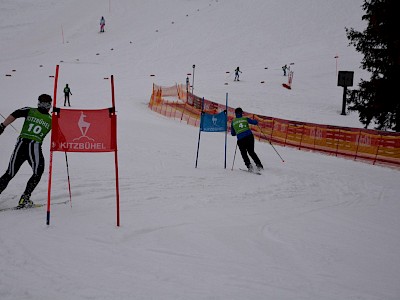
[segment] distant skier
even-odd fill
[[[32,168],[33,174],[28,181],[25,190],[20,198],[17,209],[28,208],[34,206],[33,202],[30,199],[31,194],[34,190],[40,181],[45,167],[45,162],[42,150],[42,142],[51,129],[51,116],[49,113],[52,101],[51,95],[43,94],[38,97],[37,108],[25,107],[17,110],[10,114],[0,126],[0,136],[6,127],[18,118],[25,118],[24,123],[13,152],[7,170],[0,179],[0,195],[4,190],[8,184],[18,171],[23,163],[27,161]]]
[[[282,69],[284,73],[284,76],[286,76],[287,69],[288,71],[289,69],[289,68],[286,63],[283,67],[282,65]]]
[[[263,166],[260,160],[254,150],[254,144],[255,140],[251,130],[249,124],[257,125],[258,121],[247,117],[243,117],[243,111],[239,106],[235,111],[236,118],[233,119],[231,125],[231,136],[237,136],[237,144],[238,146],[245,164],[249,171],[253,171],[255,169],[249,160],[248,153],[255,163],[258,170],[262,170]]]
[[[239,68],[238,66],[235,70],[235,76],[234,81],[239,81],[239,73],[242,73]]]
[[[70,104],[70,101],[69,96],[72,95],[71,91],[68,85],[67,83],[64,89],[64,105],[65,107],[68,102],[68,106],[72,106]]]
[[[100,32],[104,32],[105,22],[105,20],[103,16],[102,15],[100,22]]]

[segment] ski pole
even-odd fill
[[[234,164],[236,155],[236,153],[238,145],[236,143],[236,148],[235,149],[233,161],[231,170],[233,171]]]
[[[11,124],[10,125],[19,135],[19,131]],[[6,119],[1,113],[0,114],[4,119]]]
[[[258,124],[257,126],[259,127],[260,131],[263,135],[266,140],[268,140],[269,143],[272,147],[276,153],[280,158],[282,161],[283,163],[284,161],[284,160],[275,148],[272,143],[266,136],[263,132],[260,126]]]
[[[71,209],[72,207],[72,202],[71,189],[70,182],[69,169],[67,156],[67,152],[65,152],[66,165],[67,171],[68,187],[69,191],[70,203]]]
[[[282,162],[286,162],[284,160],[275,148],[273,144],[269,141],[270,144],[275,151],[282,161]]]

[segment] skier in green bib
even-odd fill
[[[257,125],[258,121],[247,117],[243,117],[243,111],[239,106],[235,111],[236,118],[233,119],[231,125],[231,136],[237,136],[237,144],[238,146],[245,164],[249,171],[253,171],[254,168],[249,159],[248,154],[252,158],[255,164],[258,171],[262,170],[263,166],[260,160],[254,150],[254,137],[250,128],[249,124]]]
[[[0,195],[11,180],[16,174],[26,160],[32,168],[33,174],[28,181],[25,189],[19,201],[17,209],[33,207],[34,203],[30,200],[31,194],[38,184],[44,171],[45,166],[45,162],[42,150],[42,143],[45,137],[51,131],[51,116],[49,113],[52,101],[52,97],[46,94],[39,95],[37,108],[25,107],[17,110],[10,114],[0,126],[0,136],[6,127],[17,119],[23,117],[25,120],[9,163],[8,168],[5,173],[0,179]]]

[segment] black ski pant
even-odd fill
[[[45,163],[44,157],[42,151],[42,147],[41,143],[36,142],[32,140],[22,138],[18,138],[16,145],[13,152],[9,163],[8,168],[4,175],[0,179],[0,195],[11,180],[17,173],[24,162],[27,161],[32,168],[33,174],[28,181],[25,189],[24,194],[31,195],[31,194],[38,184],[44,171]]]
[[[251,134],[237,141],[237,144],[241,153],[243,159],[246,166],[247,168],[251,164],[248,154],[252,158],[256,166],[262,166],[261,162],[254,150],[254,145],[255,141],[254,140],[254,136]]]
[[[67,104],[67,102],[69,107],[70,105],[70,101],[69,94],[65,93],[64,96],[65,96],[64,99],[64,106],[68,105]]]

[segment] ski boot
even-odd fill
[[[23,194],[21,197],[17,207],[15,208],[17,209],[21,209],[30,208],[34,206],[34,204],[30,199],[30,195]]]

